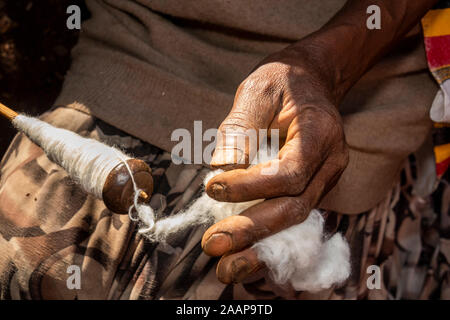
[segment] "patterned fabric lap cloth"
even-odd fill
[[[430,112],[432,120],[435,121],[433,137],[435,146],[436,170],[438,177],[443,177],[447,170],[450,164],[450,0],[445,0],[439,2],[433,10],[430,10],[422,20],[428,64],[431,71],[434,77],[441,86],[441,90],[436,97]]]
[[[352,276],[341,288],[333,288],[318,293],[296,292],[287,286],[274,286],[267,274],[263,273],[244,284],[223,285],[215,277],[216,260],[203,254],[200,245],[200,240],[206,226],[198,226],[176,235],[165,244],[148,242],[136,233],[136,226],[127,216],[110,213],[101,201],[86,194],[67,175],[62,169],[50,161],[37,146],[20,133],[14,140],[0,164],[0,299],[277,299],[338,299],[437,298],[450,299],[450,218],[448,210],[450,199],[450,187],[444,184],[439,185],[435,198],[414,196],[414,182],[419,173],[411,163],[405,164],[401,180],[380,204],[368,212],[355,216],[325,211],[327,233],[342,232],[350,243],[352,250]],[[90,116],[75,110],[61,107],[42,116],[43,120],[121,148],[145,161],[152,167],[156,188],[151,200],[152,207],[161,211],[160,217],[174,214],[186,206],[202,191],[201,182],[208,169],[194,165],[173,165],[170,154],[130,136]],[[367,268],[373,264],[381,267],[381,288],[369,290],[367,286]],[[69,277],[68,268],[74,265],[81,269],[81,289],[67,287]]]

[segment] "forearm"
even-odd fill
[[[413,27],[419,22],[421,18],[438,0],[349,0],[343,8],[321,29],[294,45],[311,57],[313,56],[311,63],[315,65],[326,80],[332,98],[337,104],[341,101],[345,94],[374,63],[382,56]],[[381,8],[381,29],[370,30],[366,26],[366,21],[369,16],[366,11],[369,6],[375,4]]]

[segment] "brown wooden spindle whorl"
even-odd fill
[[[123,214],[128,214],[129,208],[134,204],[134,192],[133,183],[128,171],[124,163],[120,163],[111,171],[106,180],[103,190],[103,200],[107,208],[114,213]],[[143,191],[139,198],[139,202],[144,203],[148,203],[153,190],[153,180],[150,167],[143,160],[133,159],[129,159],[127,162],[133,174],[137,187]]]

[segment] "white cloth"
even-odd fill
[[[450,81],[445,81],[442,85],[435,98],[432,104],[430,111],[430,115],[431,119],[435,122],[444,123],[450,123]]]

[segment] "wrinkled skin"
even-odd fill
[[[352,85],[415,24],[437,0],[398,1],[380,0],[376,1],[360,0],[350,0],[338,14],[319,31],[280,52],[270,56],[260,63],[238,88],[232,109],[219,128],[218,142],[210,166],[227,170],[209,181],[206,190],[208,195],[219,201],[238,202],[265,198],[267,200],[248,209],[238,215],[227,218],[210,227],[203,236],[202,247],[205,253],[212,256],[222,256],[217,267],[217,277],[224,283],[240,282],[264,267],[251,247],[255,242],[305,220],[310,212],[336,183],[349,161],[341,117],[338,111],[338,105]],[[243,132],[248,129],[279,129],[282,144],[277,159],[248,168],[249,152],[246,148],[239,150],[231,137],[227,137],[225,133],[231,130]],[[371,31],[366,28],[366,8],[375,3],[381,7],[383,26],[382,30]],[[276,174],[262,175],[261,170],[275,163],[279,166]]]
[[[273,163],[268,162],[254,166],[248,169],[239,169],[228,171],[213,178],[207,185],[207,193],[218,201],[239,202],[264,198],[268,200],[252,207],[238,216],[229,217],[209,229],[203,237],[203,247],[206,253],[217,256],[235,252],[221,259],[218,269],[219,280],[227,283],[241,281],[247,274],[244,270],[255,271],[261,267],[252,248],[240,251],[259,240],[305,220],[309,213],[335,184],[348,163],[348,151],[343,132],[342,120],[336,107],[326,96],[330,96],[315,72],[303,64],[294,61],[302,61],[298,52],[291,48],[267,59],[239,86],[231,112],[221,125],[219,139],[226,140],[226,132],[261,128],[278,129],[284,144],[280,149],[277,159],[271,161],[277,162],[278,169],[276,174],[264,175],[260,171]],[[242,154],[248,165],[249,151],[217,147],[211,163],[213,167],[228,167],[230,158],[238,161]],[[232,152],[232,156],[224,154]]]

